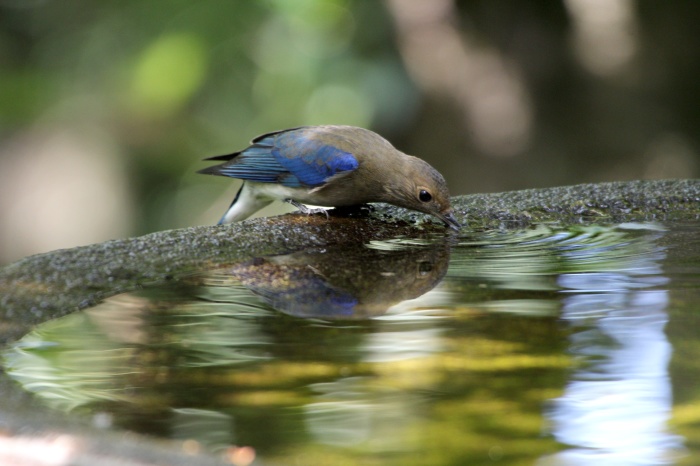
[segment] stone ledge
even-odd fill
[[[429,217],[394,206],[378,205],[370,215],[360,218],[295,214],[256,219],[225,226],[206,226],[158,232],[142,236],[31,256],[0,269],[0,317],[5,341],[25,332],[31,325],[87,307],[108,296],[150,283],[170,280],[204,265],[237,261],[264,255],[278,254],[306,248],[351,242],[365,242],[400,236],[421,236],[439,234],[454,234]],[[700,180],[665,180],[604,183],[498,193],[458,196],[453,199],[456,217],[465,227],[463,231],[499,228],[519,228],[541,222],[556,222],[562,225],[578,223],[613,223],[629,221],[696,219],[700,214]]]

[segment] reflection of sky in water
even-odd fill
[[[668,432],[667,423],[671,416],[672,396],[668,368],[672,349],[663,331],[667,321],[668,291],[650,288],[668,283],[666,278],[659,276],[662,251],[632,257],[615,272],[590,272],[561,274],[559,283],[569,295],[564,301],[561,317],[573,328],[570,350],[576,357],[580,366],[572,375],[563,395],[553,401],[546,415],[550,419],[553,436],[571,448],[542,460],[542,464],[589,465],[647,465],[672,463],[682,449],[682,439]]]
[[[367,353],[363,360],[369,362],[390,362],[416,358],[439,352],[442,346],[439,329],[415,329],[417,330],[398,331],[394,330],[383,332],[377,332],[369,335],[363,345],[363,351]]]

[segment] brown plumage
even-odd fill
[[[376,202],[384,202],[434,215],[454,229],[461,227],[453,215],[446,183],[442,175],[425,161],[398,151],[386,140],[372,131],[352,126],[308,126],[264,134],[254,139],[249,147],[239,152],[207,159],[223,161],[223,163],[201,170],[200,173],[227,176],[244,180],[243,185],[220,223],[242,220],[276,199],[290,202],[332,207],[347,206]]]

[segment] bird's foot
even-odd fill
[[[309,215],[321,213],[325,214],[327,219],[329,216],[327,209],[321,208],[310,208],[303,204],[296,201],[292,199],[285,199],[285,202],[289,203],[298,209],[302,213]]]

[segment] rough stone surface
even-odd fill
[[[258,256],[285,253],[310,247],[384,239],[400,236],[450,235],[456,234],[427,216],[389,205],[378,205],[370,214],[356,217],[291,214],[277,217],[256,219],[231,225],[197,227],[159,232],[143,236],[32,256],[0,269],[0,341],[16,338],[30,326],[92,305],[105,297],[155,282],[167,281],[205,265],[238,261]],[[520,228],[537,222],[556,222],[563,225],[575,223],[610,223],[636,220],[660,220],[696,218],[700,215],[700,180],[670,180],[605,183],[491,194],[478,194],[455,197],[453,203],[457,219],[464,225],[463,232],[497,228]]]

